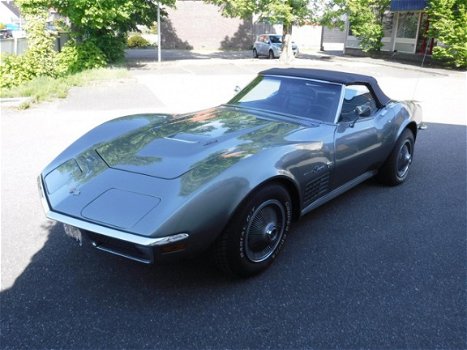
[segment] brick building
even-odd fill
[[[161,22],[162,42],[162,48],[175,49],[250,49],[257,35],[265,33],[282,33],[282,27],[278,25],[272,25],[258,22],[254,16],[249,20],[245,20],[238,18],[227,18],[222,16],[220,7],[206,3],[200,0],[177,0],[175,9],[167,8],[168,18]],[[319,48],[321,36],[321,26],[315,26],[293,27],[293,39],[302,48]]]

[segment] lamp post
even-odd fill
[[[157,24],[158,42],[157,46],[158,48],[157,50],[158,54],[158,63],[162,62],[161,61],[161,34],[160,15],[160,1],[158,0],[157,3]]]

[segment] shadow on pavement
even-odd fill
[[[226,59],[239,59],[252,58],[252,52],[249,50],[241,50],[211,51],[176,50],[171,50],[161,49],[161,59],[163,62],[167,61],[190,60]],[[126,50],[126,60],[128,65],[137,64],[140,62],[157,61],[157,49],[150,48],[152,49],[132,49]]]
[[[48,238],[43,248],[34,255],[25,271],[17,279],[13,287],[1,293],[1,319],[2,349],[13,348],[74,348],[85,349],[125,347],[141,348],[155,331],[164,333],[170,330],[152,329],[142,331],[141,323],[152,324],[157,317],[157,325],[164,327],[164,320],[171,314],[184,312],[196,300],[200,307],[218,297],[209,294],[232,284],[220,275],[204,258],[168,265],[148,266],[100,253],[89,246],[81,246],[66,236],[60,223],[51,223],[47,228]],[[187,313],[180,319],[192,317]],[[139,340],[131,340],[137,333]],[[142,340],[143,333],[150,337]],[[99,339],[108,336],[111,340]],[[171,322],[170,328],[176,326]]]
[[[161,349],[222,348],[463,348],[466,340],[465,320],[466,166],[466,127],[430,123],[428,130],[419,135],[416,157],[407,184],[389,189],[369,181],[311,213],[295,225],[279,259],[266,273],[248,280],[232,280],[224,277],[204,258],[163,266],[147,266],[104,254],[87,247],[80,247],[64,235],[62,224],[47,225],[48,238],[43,248],[33,256],[30,263],[11,288],[1,293],[1,325],[2,349],[48,348],[86,349],[107,348],[156,348]]]

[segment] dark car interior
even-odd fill
[[[374,113],[377,109],[375,101],[370,92],[354,96],[351,98],[344,98],[341,112],[340,116],[339,121],[345,121],[343,122],[353,121],[360,116],[358,112],[358,108],[361,107],[368,106],[370,109],[370,115]]]

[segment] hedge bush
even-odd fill
[[[30,66],[23,56],[9,55],[2,55],[1,59],[0,68],[0,86],[2,89],[11,87],[16,86],[31,79],[36,75],[30,70]]]
[[[127,41],[127,46],[130,48],[138,48],[150,46],[150,45],[149,41],[142,37],[142,36],[138,34],[136,35],[130,36]]]
[[[72,74],[88,69],[99,68],[107,65],[107,60],[105,55],[93,41],[86,41],[81,43],[77,43],[73,41],[69,41],[65,45],[62,50],[58,55],[58,61],[57,70],[59,75]]]
[[[123,61],[125,52],[127,39],[126,35],[106,31],[108,32],[103,32],[99,35],[95,34],[89,37],[94,38],[94,42],[104,54],[108,63],[118,63]]]

